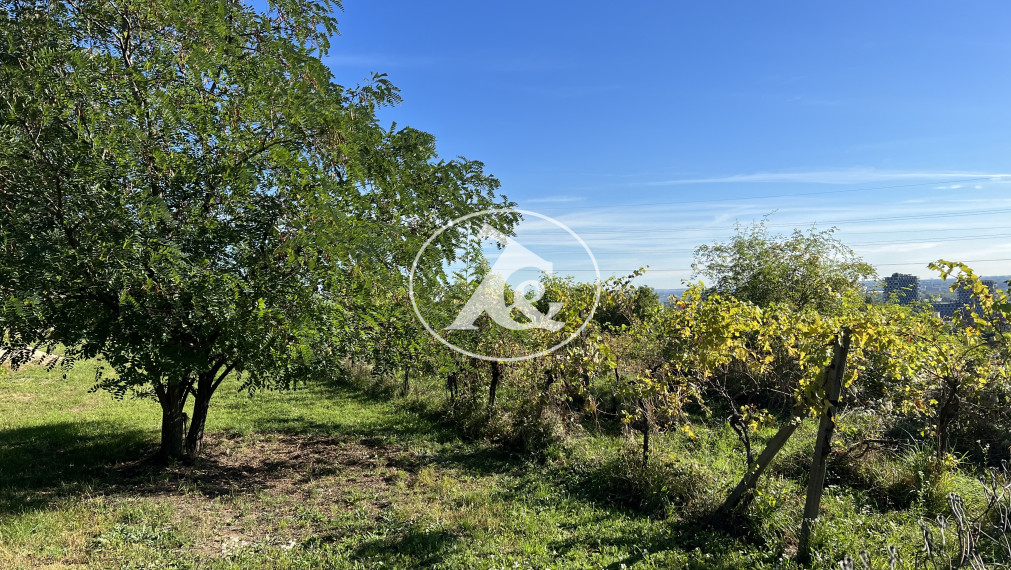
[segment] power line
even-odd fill
[[[864,223],[953,218],[994,214],[1011,212],[1011,208],[973,210],[845,219],[821,222],[821,224],[830,225],[850,223]],[[974,240],[997,239],[1011,237],[1011,234],[976,234],[949,236],[943,238],[928,239],[880,240],[851,243],[847,245],[854,248],[858,248],[883,245],[899,245],[926,242],[942,243]],[[714,226],[693,228],[639,229],[613,229],[589,230],[583,229],[579,232],[583,237],[613,235],[626,236],[646,234],[657,236],[672,232],[703,231],[713,231]],[[692,253],[696,248],[665,249],[601,250],[601,255],[663,254]],[[880,267],[926,266],[930,261],[918,262],[888,263],[873,264]],[[652,268],[650,272],[680,272],[691,271],[691,268]],[[632,273],[636,268],[622,268],[620,269],[599,269],[603,273]],[[968,260],[965,263],[996,262],[1011,261],[1011,259],[990,259]],[[790,223],[767,224],[767,227],[798,227],[804,224]],[[861,232],[859,234],[890,234],[909,230],[897,230]],[[592,272],[592,269],[557,269],[558,272]],[[978,230],[1008,229],[1007,225],[976,228]],[[972,228],[950,228],[937,230],[920,230],[938,232],[970,229]],[[553,250],[538,250],[543,253],[549,253]],[[818,222],[810,222],[810,226],[815,226]],[[880,187],[863,190],[890,188]],[[916,184],[900,186],[916,186]],[[554,251],[565,252],[570,250]]]
[[[944,243],[962,241],[971,241],[981,239],[1006,238],[1011,237],[1011,234],[975,234],[964,236],[960,236],[941,239],[915,239],[896,241],[888,240],[882,241],[859,242],[844,244],[849,247],[854,248],[883,245],[899,245],[929,242],[934,243]],[[655,254],[678,253],[693,253],[697,248],[661,249],[632,249],[610,250],[598,247],[592,250],[601,255]],[[569,249],[545,249],[532,247],[538,254],[549,253],[567,253],[580,250],[575,246]]]
[[[974,234],[965,236],[959,236],[944,239],[934,238],[926,241],[939,242],[969,240],[977,238],[981,239],[1005,237],[1011,237],[1011,234]],[[926,240],[909,240],[905,241],[891,241],[865,242],[846,244],[851,247],[873,245],[886,245],[910,243],[919,243]],[[638,249],[634,252],[650,253],[687,252],[693,252],[695,248],[686,249]],[[869,235],[903,233],[908,234],[910,230],[900,229],[891,230],[858,232],[861,235]],[[965,231],[965,227],[933,229],[930,228],[919,230],[933,234],[940,232]],[[564,253],[574,250],[578,251],[582,248],[573,242],[573,248],[567,249],[551,250],[536,248],[537,252],[546,253],[550,252],[559,253]],[[974,229],[981,231],[986,230],[1008,230],[1008,224],[998,226],[983,226]],[[727,234],[713,238],[709,240],[732,239],[731,235]],[[497,247],[485,247],[486,253],[495,253],[499,251]],[[704,238],[683,238],[684,240],[705,241]],[[594,249],[598,251],[607,251],[602,249],[601,244],[597,244]],[[610,253],[628,253],[625,251],[613,251]]]
[[[817,221],[802,223],[797,222],[776,224],[767,224],[766,227],[791,227],[795,228],[808,226],[827,225],[833,225],[848,223],[860,223],[907,220],[932,219],[1003,213],[1011,212],[1011,208],[997,209],[969,210],[958,212],[952,212],[896,216]],[[679,227],[675,228],[606,230],[580,229],[576,232],[585,239],[586,235],[607,234],[631,234],[697,231],[706,231],[714,229],[714,226],[687,228]],[[573,228],[574,232],[579,228]]]
[[[907,266],[916,265],[921,265],[925,267],[936,260],[914,262],[871,264],[876,267]],[[1011,261],[1011,258],[1001,258],[997,259],[988,259],[960,260],[960,262],[965,263],[1000,262]],[[654,272],[692,271],[692,268],[678,268],[664,269],[648,267],[646,273]],[[599,268],[600,273],[613,272],[630,273],[639,268],[609,269]],[[553,269],[553,273],[578,272],[595,272],[595,269]]]

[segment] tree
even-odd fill
[[[797,229],[789,236],[771,234],[764,220],[745,227],[736,225],[736,234],[727,242],[699,246],[694,253],[693,272],[707,280],[715,291],[749,301],[761,307],[766,307],[774,303],[784,303],[796,309],[812,308],[824,314],[837,312],[842,306],[844,297],[859,293],[858,281],[874,276],[875,270],[834,236],[835,228],[824,230],[811,229],[806,233]]]
[[[1009,420],[1007,405],[1011,391],[1011,328],[1011,300],[1006,292],[984,281],[965,263],[940,260],[928,265],[945,279],[951,276],[955,278],[951,291],[968,291],[972,302],[956,314],[949,325],[934,317],[914,333],[921,347],[919,376],[906,384],[906,407],[928,415],[933,422],[929,429],[936,438],[938,457],[950,452],[957,427],[970,428],[973,438],[989,444],[995,434],[1005,433]]]
[[[499,183],[472,160],[439,161],[432,135],[410,128],[380,127],[375,110],[399,102],[398,90],[381,74],[360,86],[342,87],[321,60],[337,27],[328,1],[278,0],[261,13],[235,0],[83,0],[63,2],[6,1],[0,11],[1,106],[0,111],[0,327],[8,352],[31,343],[62,344],[70,357],[103,357],[115,372],[98,383],[119,397],[128,394],[157,397],[162,409],[161,456],[192,458],[199,453],[211,396],[229,373],[240,377],[244,388],[289,387],[304,379],[329,374],[357,335],[348,314],[349,300],[369,289],[355,286],[366,275],[401,287],[414,252],[433,230],[472,210],[510,205],[495,195]],[[463,228],[442,234],[443,246],[462,239]],[[192,418],[183,413],[192,395]]]

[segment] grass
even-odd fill
[[[803,496],[804,457],[810,457],[813,424],[801,428],[763,483],[748,519],[716,530],[706,517],[744,470],[732,430],[718,423],[698,426],[696,440],[679,432],[656,438],[654,459],[646,471],[635,466],[634,442],[619,434],[577,433],[547,459],[518,455],[485,442],[463,440],[440,420],[437,406],[427,397],[396,398],[377,391],[309,384],[294,392],[245,394],[226,382],[213,401],[204,456],[193,466],[156,467],[144,459],[156,449],[160,411],[151,400],[114,401],[106,392],[90,393],[95,364],[82,363],[62,379],[60,373],[31,367],[0,375],[0,568],[490,568],[791,568]],[[825,495],[823,520],[814,536],[821,567],[835,567],[835,561],[864,549],[878,553],[895,543],[910,562],[921,544],[918,520],[943,508],[934,495],[959,490],[971,506],[982,500],[979,487],[969,475],[951,471],[940,481],[924,480],[916,455],[867,460],[865,473],[840,468]],[[437,393],[436,386],[420,386],[418,393]]]

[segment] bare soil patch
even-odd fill
[[[410,478],[420,463],[406,448],[367,440],[363,443],[345,438],[313,435],[259,434],[240,436],[229,434],[207,434],[203,456],[193,466],[179,465],[158,469],[145,462],[122,464],[114,467],[122,478],[104,499],[115,501],[141,496],[172,508],[174,526],[193,533],[193,547],[203,556],[219,556],[237,548],[264,544],[292,546],[314,535],[325,535],[332,540],[336,521],[352,511],[373,518],[391,506],[394,483]]]

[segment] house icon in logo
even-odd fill
[[[553,332],[560,330],[566,323],[552,319],[562,307],[563,303],[551,302],[546,313],[542,313],[533,305],[544,296],[543,284],[535,280],[524,281],[514,290],[514,303],[506,305],[507,280],[516,272],[530,268],[539,269],[543,274],[552,275],[553,265],[517,242],[485,223],[479,236],[496,240],[504,248],[490,270],[454,321],[444,330],[476,330],[475,321],[486,312],[495,323],[510,330],[544,329]],[[518,322],[511,316],[514,310],[526,318],[526,322]],[[533,297],[526,297],[527,291],[533,291]]]

